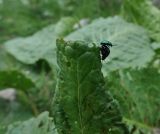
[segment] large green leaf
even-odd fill
[[[99,49],[92,43],[89,48],[87,43],[81,41],[71,42],[66,42],[62,40],[57,40],[57,60],[60,70],[58,79],[58,83],[53,107],[56,126],[60,133],[83,134],[93,134],[106,133],[110,134],[115,133],[121,134],[122,133],[124,134],[123,129],[125,128],[121,122],[121,115],[118,109],[118,105],[115,99],[113,99],[111,95],[104,89],[104,81],[103,76],[101,72],[101,61],[99,53]]]
[[[156,69],[148,68],[141,70],[128,70],[130,69],[125,70],[121,70],[114,72],[110,73],[110,74],[107,78],[107,88],[109,85],[111,91],[116,99],[119,100],[121,110],[126,121],[133,125],[142,129],[150,129],[150,130],[154,127],[159,127],[160,125],[160,121],[159,123],[160,117],[160,113],[157,111],[160,111],[160,89],[159,91],[160,85],[160,75]]]
[[[119,69],[131,67],[132,68],[140,68],[144,67],[148,64],[147,63],[151,61],[154,55],[154,51],[151,49],[150,45],[150,41],[145,30],[141,27],[127,22],[125,21],[121,18],[116,16],[117,17],[111,17],[106,19],[102,18],[98,19],[94,21],[89,25],[79,30],[72,33],[68,36],[67,35],[66,39],[71,40],[84,40],[88,42],[94,42],[98,45],[103,40],[108,40],[117,45],[111,48],[111,53],[110,55],[104,63],[103,70],[105,76],[107,72]]]
[[[124,0],[123,3],[122,14],[124,18],[137,24],[139,24],[143,26],[148,29],[148,31],[150,35],[154,40],[159,41],[160,41],[160,10],[153,5],[151,0],[131,0],[133,1],[128,0]]]
[[[73,23],[74,22],[72,18],[63,18],[59,23],[55,25],[51,25],[34,34],[35,35],[25,38],[17,38],[6,42],[5,45],[6,50],[18,60],[26,64],[33,64],[38,61],[42,59],[47,61],[50,65],[51,67],[55,69],[56,65],[56,58],[55,41],[58,36],[63,36],[73,29],[71,27]]]
[[[44,112],[42,113],[36,118],[32,118],[28,120],[23,122],[19,122],[9,125],[8,129],[6,134],[58,134],[55,128],[54,124],[52,120],[53,119],[49,117],[49,113],[48,112]]]

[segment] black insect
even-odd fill
[[[104,60],[106,59],[106,56],[107,58],[110,53],[110,47],[112,47],[113,46],[111,42],[107,41],[103,41],[99,44],[101,45],[100,49],[101,55],[101,59]]]

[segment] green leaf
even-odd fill
[[[53,41],[55,40],[54,33],[54,25],[51,25],[39,32],[30,37],[24,38],[19,38],[11,40],[5,43],[5,47],[7,51],[11,54],[18,60],[26,64],[33,64],[40,59],[45,59],[50,56],[53,57],[53,60],[54,62],[54,58],[52,53],[54,53],[55,49],[54,51]],[[50,39],[48,42],[47,40],[50,38]],[[47,42],[47,46],[46,44]]]
[[[4,88],[13,87],[18,89],[22,89],[22,90],[31,88],[32,87],[38,87],[40,78],[39,73],[37,76],[37,73],[33,71],[33,67],[29,66],[25,66],[25,65],[19,62],[12,56],[7,53],[3,46],[0,46],[0,88]],[[21,81],[22,79],[22,83]],[[25,82],[26,80],[26,84]]]
[[[56,93],[54,100],[53,110],[54,110],[55,123],[58,129],[60,134],[62,133],[85,134],[91,134],[108,133],[110,134],[118,132],[118,134],[123,133],[123,127],[125,128],[123,124],[121,124],[121,115],[118,109],[118,105],[116,100],[104,89],[104,80],[103,75],[101,72],[101,61],[99,53],[99,49],[93,43],[88,47],[87,43],[80,41],[70,42],[66,42],[62,40],[57,40],[57,60],[59,67],[59,72],[58,83]],[[122,126],[122,128],[119,127]]]
[[[157,41],[160,41],[160,10],[154,6],[151,0],[131,0],[133,1],[128,0],[124,0],[123,2],[122,15],[124,18],[135,23],[143,26],[148,29],[149,35],[150,33],[151,38]]]
[[[45,67],[48,67],[47,69],[50,71],[48,65],[45,61],[41,61],[41,60],[36,63],[37,64],[31,65],[26,65],[16,60],[13,56],[8,53],[7,52],[3,45],[1,45],[0,48],[0,72],[4,75],[0,77],[2,81],[0,82],[0,87],[4,88],[8,86],[9,87],[13,86],[15,88],[22,89],[22,91],[26,85],[27,87],[25,89],[29,88],[32,87],[41,88],[44,83],[44,79],[48,79],[48,78],[51,73],[49,75],[48,71],[46,75],[45,70],[46,72]],[[23,83],[23,85],[21,82],[18,78],[19,77],[21,77],[22,80],[25,80],[23,82],[26,80],[26,84]],[[28,87],[27,85],[27,84],[30,80],[30,87]],[[17,86],[14,86],[18,84],[18,88]],[[13,74],[13,75],[10,74],[14,73]],[[8,76],[8,78],[5,77]],[[9,80],[10,82],[10,83],[8,82]],[[2,87],[1,85],[1,84],[3,85]],[[4,85],[6,86],[4,87],[3,87]],[[45,73],[45,77],[44,75]]]
[[[48,112],[45,112],[41,113],[38,117],[29,119],[29,120],[23,122],[19,122],[9,125],[8,129],[6,134],[58,134],[55,128],[54,124],[52,120],[53,119],[49,117],[49,113]]]
[[[9,70],[11,71],[7,70],[9,71],[0,71],[0,89],[5,88],[12,87],[17,89],[26,90],[30,89],[30,88],[34,87],[34,83],[31,81],[32,80],[28,78],[24,75],[18,71],[16,70],[11,70],[13,71]]]
[[[25,66],[16,60],[15,60],[13,56],[9,55],[4,48],[4,46],[0,46],[0,87],[1,89],[4,88],[12,87],[23,90],[29,89],[29,88],[37,86],[37,81],[39,78],[40,77],[36,73],[31,70],[31,67],[27,66]]]
[[[160,93],[159,89],[160,85],[159,80],[160,82],[160,76],[157,70],[152,68],[145,68],[147,69],[137,70],[121,70],[110,73],[110,75],[106,78],[107,80],[107,88],[109,85],[111,91],[116,99],[119,101],[121,110],[123,114],[123,115],[127,120],[127,122],[131,123],[137,127],[141,129],[150,129],[154,127],[159,127],[160,125],[160,121],[159,123],[160,117],[160,113],[158,112],[160,107]]]
[[[58,36],[62,36],[72,30],[71,27],[73,23],[74,22],[72,18],[63,18],[59,23],[55,25],[51,25],[34,34],[35,35],[25,38],[17,38],[6,42],[5,45],[6,50],[18,60],[25,64],[33,64],[38,61],[42,59],[47,61],[53,70],[57,66],[56,59],[56,52],[55,48],[56,48],[55,41]]]
[[[131,67],[132,68],[141,68],[146,66],[152,59],[154,55],[154,51],[151,49],[150,45],[150,41],[145,30],[141,27],[127,22],[125,21],[121,18],[116,16],[117,17],[110,17],[106,19],[102,18],[98,19],[94,21],[89,25],[84,27],[79,30],[72,33],[68,36],[67,35],[66,39],[71,40],[84,40],[88,42],[95,42],[98,47],[100,43],[100,42],[104,40],[108,40],[117,45],[111,48],[111,52],[109,56],[103,64],[104,65],[102,69],[104,75],[106,76],[106,73],[112,71],[119,69]]]

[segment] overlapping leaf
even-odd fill
[[[66,39],[71,40],[84,40],[88,42],[94,42],[98,45],[103,40],[108,40],[117,45],[111,48],[111,53],[108,59],[106,65],[104,62],[103,71],[103,72],[105,76],[107,72],[119,69],[131,67],[132,68],[141,68],[147,65],[148,62],[150,62],[154,55],[154,51],[151,49],[150,45],[150,41],[145,30],[141,27],[127,22],[122,19],[121,18],[116,16],[117,17],[112,17],[105,19],[104,18],[98,19],[94,21],[89,25],[79,30],[72,33],[68,36],[67,35]]]
[[[66,19],[62,19],[57,25],[51,25],[45,28],[31,36],[26,38],[19,38],[11,40],[5,43],[5,47],[7,51],[11,54],[18,60],[26,64],[33,64],[39,60],[44,59],[42,60],[46,60],[49,63],[51,67],[55,69],[56,65],[56,58],[55,41],[57,37],[58,36],[62,36],[72,29],[71,28],[71,27],[73,23],[73,19],[71,18],[64,18]]]

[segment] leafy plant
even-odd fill
[[[0,42],[14,37],[30,35],[29,37],[21,37],[9,40],[0,46],[0,90],[10,87],[15,88],[17,95],[16,100],[10,101],[0,99],[0,133],[4,134],[7,130],[7,134],[35,133],[54,134],[90,133],[97,134],[122,134],[126,133],[137,134],[151,134],[152,129],[160,127],[159,102],[159,82],[160,62],[159,58],[160,24],[160,11],[152,5],[151,0],[131,0],[124,0],[121,14],[127,21],[118,16],[105,18],[98,17],[112,15],[119,12],[121,0],[78,0],[19,0],[0,0]],[[108,40],[117,46],[112,47],[110,55],[106,60],[101,62],[99,50],[99,43],[104,40]],[[91,23],[79,28],[78,30],[74,31],[75,22],[87,18]],[[54,120],[49,117],[47,111],[35,118],[25,121],[24,120],[37,115],[45,110],[49,111]],[[32,35],[31,34],[52,22],[56,22],[60,17],[61,19],[58,23],[50,25]],[[71,41],[57,40],[57,49],[56,46],[56,38],[63,37],[67,40],[73,40]],[[62,16],[74,16],[64,18]],[[98,19],[92,21],[93,17]],[[54,100],[52,105],[52,99]]]

